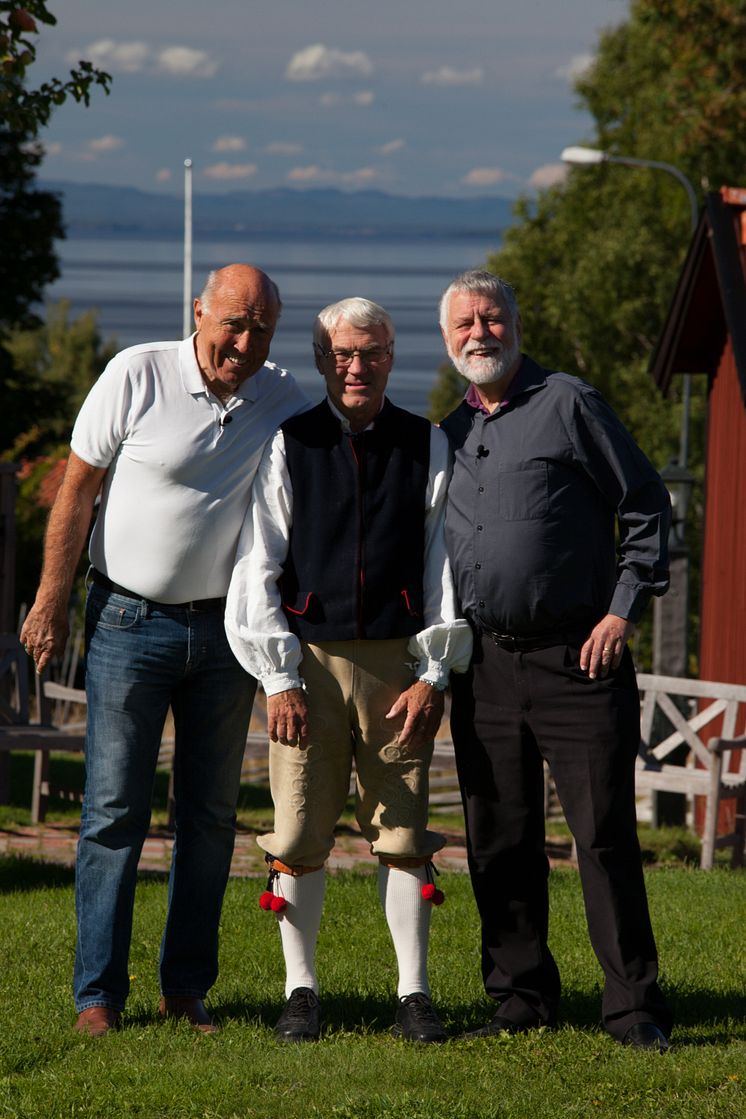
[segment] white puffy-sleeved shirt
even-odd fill
[[[168,604],[224,596],[228,590],[236,547],[255,474],[268,440],[285,419],[309,406],[291,375],[269,362],[248,379],[225,404],[207,390],[197,363],[193,336],[182,341],[156,342],[126,349],[114,357],[87,396],[75,424],[71,441],[72,451],[91,466],[107,469],[99,512],[90,543],[90,560],[94,567],[115,582],[148,599]]]
[[[233,653],[248,672],[259,679],[267,696],[303,686],[300,674],[301,646],[298,637],[289,631],[278,585],[288,551],[293,513],[293,491],[286,460],[284,434],[279,430],[267,447],[255,478],[251,501],[240,536],[226,609],[226,630]],[[473,635],[467,622],[459,617],[450,568],[446,553],[443,528],[449,471],[449,444],[442,430],[431,428],[428,484],[426,490],[424,596],[424,628],[408,640],[415,675],[443,689],[447,684],[450,671],[463,672],[469,667]],[[329,400],[331,410],[345,427],[346,422]]]

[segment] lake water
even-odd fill
[[[235,260],[248,260],[267,271],[279,286],[285,308],[271,350],[271,359],[290,370],[313,398],[321,397],[321,383],[312,361],[311,334],[315,314],[324,306],[346,296],[362,295],[386,307],[396,326],[396,360],[389,384],[389,395],[399,405],[424,414],[435,375],[445,358],[437,320],[437,303],[441,292],[458,272],[482,265],[497,241],[497,234],[482,240],[383,241],[379,239],[350,242],[315,240],[201,240],[194,243],[194,289],[198,293],[209,270]],[[182,322],[182,245],[177,241],[120,237],[106,239],[70,238],[58,244],[62,276],[48,291],[49,300],[69,299],[74,313],[97,306],[101,333],[106,338],[115,337],[119,348],[142,342],[180,337]]]

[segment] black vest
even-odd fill
[[[409,637],[423,628],[423,588],[425,502],[429,468],[430,422],[386,402],[372,429],[354,436],[346,435],[325,401],[282,425],[293,496],[293,517],[288,554],[280,584],[283,606],[291,629],[308,642]]]

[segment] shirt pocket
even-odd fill
[[[544,462],[524,463],[505,463],[501,465],[498,476],[498,503],[499,515],[502,520],[515,521],[541,519],[547,516],[549,511],[549,485],[548,464]]]

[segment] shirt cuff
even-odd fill
[[[650,588],[641,584],[633,585],[618,583],[615,590],[608,608],[607,613],[623,618],[633,624],[637,624],[645,610],[651,595]]]
[[[448,687],[450,672],[444,674],[441,670],[436,671],[434,667],[428,667],[421,673],[416,673],[416,679],[431,686],[438,691],[443,691]]]
[[[266,696],[269,696],[293,689],[303,689],[303,681],[299,676],[283,673],[275,673],[259,679]]]

